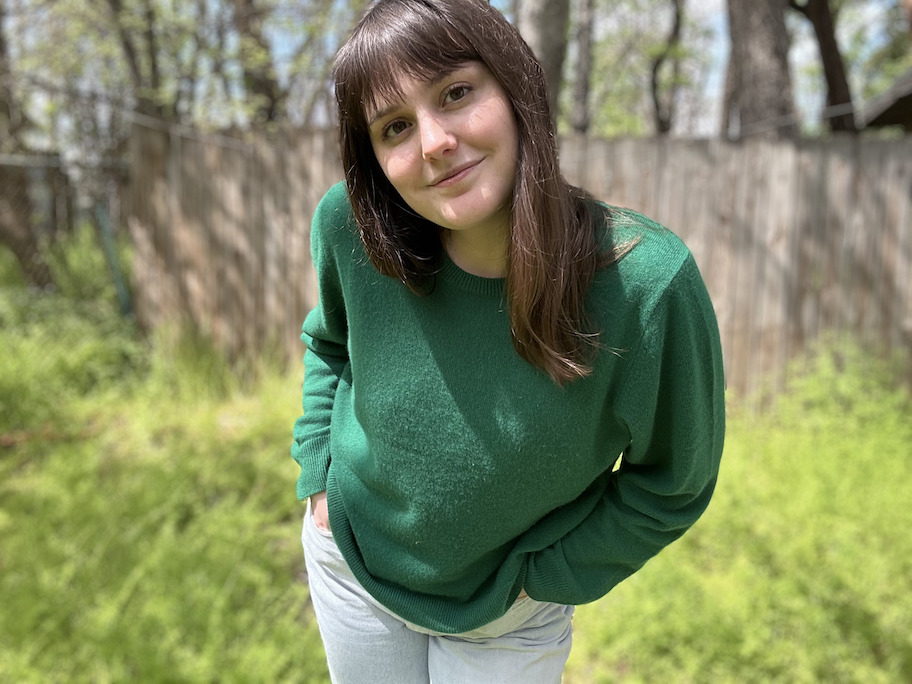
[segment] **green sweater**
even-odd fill
[[[302,468],[296,494],[302,499],[326,489],[333,536],[356,578],[370,594],[402,618],[434,630],[453,633],[471,630],[503,615],[523,588],[534,600],[579,604],[597,600],[691,526],[707,506],[716,480],[724,435],[724,391],[722,354],[712,305],[691,254],[672,233],[636,213],[617,209],[610,236],[619,242],[638,237],[640,242],[619,263],[598,271],[586,302],[591,317],[603,332],[592,375],[561,387],[516,354],[511,341],[503,280],[469,275],[446,258],[430,296],[416,296],[396,280],[380,275],[371,265],[360,242],[344,186],[339,183],[324,196],[313,219],[312,252],[318,277],[319,304],[305,319],[302,338],[306,344],[303,414],[295,424],[292,455]]]

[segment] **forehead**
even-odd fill
[[[404,86],[408,83],[434,81],[467,62],[482,61],[475,41],[462,18],[450,16],[435,4],[405,0],[401,2],[391,1],[374,5],[338,54],[334,68],[337,100],[343,113],[356,128],[362,128],[367,122],[364,117],[370,112],[402,100]],[[474,0],[465,6],[476,10],[480,5]]]
[[[407,41],[408,35],[386,34],[381,41],[370,41],[351,64],[354,73],[350,83],[360,92],[360,100],[366,111],[375,110],[391,102],[401,101],[407,88],[417,83],[434,83],[465,64],[479,59],[477,55],[463,46],[453,45],[443,49],[439,44],[433,45],[429,36],[410,36],[415,40]]]

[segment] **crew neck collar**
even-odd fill
[[[466,272],[454,263],[443,249],[441,269],[437,275],[441,280],[463,291],[480,296],[501,296],[505,290],[506,278],[490,278],[479,276]]]

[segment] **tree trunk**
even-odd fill
[[[675,99],[677,88],[677,58],[672,57],[674,65],[672,81],[664,98],[661,93],[660,76],[660,70],[665,62],[680,43],[684,8],[684,0],[671,0],[673,8],[673,15],[672,26],[662,51],[653,61],[651,76],[651,87],[656,133],[661,136],[669,134],[673,122],[675,107]]]
[[[27,169],[16,166],[0,167],[0,244],[4,245],[12,251],[28,284],[43,289],[47,289],[55,285],[49,268],[44,260],[34,235],[31,230],[31,204],[28,194]]]
[[[577,19],[576,39],[578,55],[574,85],[574,93],[570,120],[573,131],[578,134],[584,136],[588,134],[591,120],[590,113],[590,92],[592,63],[593,21],[593,8],[594,0],[579,0],[579,15]]]
[[[53,279],[50,271],[43,259],[36,239],[31,230],[32,207],[29,195],[27,170],[23,166],[8,165],[0,167],[0,244],[7,246],[14,254],[28,283],[44,289],[53,285]],[[4,31],[5,21],[4,2],[0,0],[0,153],[20,153],[26,150],[22,137],[29,124],[24,108],[17,98],[13,88],[12,67]]]
[[[117,33],[117,37],[129,71],[136,100],[135,110],[142,114],[159,118],[165,118],[165,111],[158,99],[160,94],[145,75],[143,70],[141,52],[127,26],[136,20],[132,17],[124,17],[129,13],[125,9],[121,0],[107,0],[108,7]],[[151,6],[147,5],[147,10],[143,16],[147,24],[146,29],[148,33],[154,33],[153,27],[148,26],[148,22],[154,18],[154,14],[151,10]]]
[[[728,9],[731,46],[723,112],[723,135],[733,139],[760,134],[773,137],[792,137],[797,135],[798,129],[788,65],[789,42],[785,24],[785,11],[787,0],[728,0]]]
[[[9,48],[4,30],[5,18],[4,0],[0,0],[0,153],[16,152],[22,150],[22,135],[31,124],[25,111],[18,100],[13,90],[12,67]]]
[[[569,0],[520,0],[517,18],[517,28],[531,48],[541,64],[548,84],[549,94],[549,102],[552,118],[557,119],[559,96],[562,83],[562,70],[567,44],[567,28],[569,16]]]
[[[277,121],[284,118],[284,105],[285,95],[278,81],[269,46],[263,33],[262,20],[263,10],[255,6],[255,0],[234,0],[234,24],[241,42],[241,60],[244,73],[244,81],[248,97],[254,105],[253,122],[259,124]]]
[[[835,34],[834,18],[827,0],[806,0],[803,5],[795,0],[790,0],[790,6],[806,17],[812,24],[816,38],[827,85],[827,108],[834,108],[826,113],[825,120],[831,131],[856,132],[852,99],[843,59]]]

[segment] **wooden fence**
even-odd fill
[[[825,331],[854,332],[863,343],[883,353],[912,349],[912,139],[880,141],[854,137],[802,142],[639,140],[564,140],[561,165],[567,178],[612,204],[634,208],[672,228],[692,248],[715,304],[722,335],[729,389],[741,396],[750,395],[766,378],[780,386],[785,381],[787,362]],[[300,359],[299,326],[315,299],[314,276],[309,254],[309,222],[318,199],[342,175],[332,134],[295,132],[245,143],[136,126],[131,147],[133,188],[130,227],[136,250],[134,264],[136,311],[148,327],[176,320],[192,321],[233,359],[271,348],[294,360]]]
[[[287,132],[268,139],[245,142],[177,130],[163,131],[136,124],[131,137],[131,180],[128,223],[134,248],[134,306],[140,323],[151,329],[167,324],[192,323],[233,361],[268,350],[299,361],[303,351],[300,341],[301,322],[316,300],[316,286],[309,249],[309,223],[321,195],[342,176],[334,142],[326,133]]]
[[[797,142],[750,141],[735,144],[719,141],[568,141],[562,159],[566,177],[609,202],[637,209],[675,230],[692,249],[714,302],[722,336],[729,387],[742,395],[753,393],[764,379],[783,386],[788,361],[824,332],[850,333],[865,346],[882,354],[912,350],[912,137],[890,141],[851,137]]]

